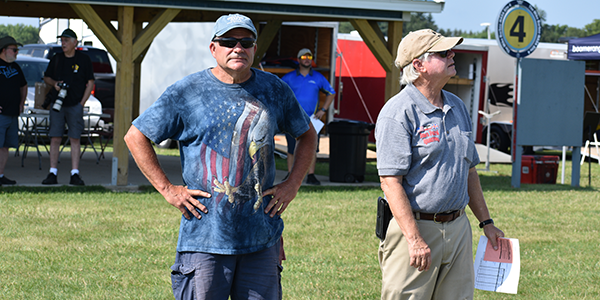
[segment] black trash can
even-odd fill
[[[330,137],[329,174],[331,182],[344,182],[348,183],[359,182],[363,182],[366,165],[366,155],[369,133],[375,128],[374,124],[359,121],[340,119],[336,119],[328,124],[328,132]]]

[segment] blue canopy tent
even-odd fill
[[[600,104],[600,34],[579,38],[568,40],[568,51],[567,56],[569,60],[582,60],[586,61],[585,81],[584,89],[585,88],[584,104],[585,117],[584,118],[584,130],[586,126],[590,126],[592,130],[588,130],[587,134],[584,132],[585,145],[582,151],[582,158],[580,164],[583,164],[585,157],[592,157],[593,153],[590,145],[594,145],[593,142],[596,142],[596,136],[600,130],[600,125],[597,118]],[[591,91],[596,91],[595,102]],[[591,171],[588,171],[589,180],[591,183]],[[593,141],[591,135],[596,130]],[[593,130],[594,122],[597,127]],[[592,160],[588,160],[589,165]]]
[[[568,60],[600,60],[600,33],[595,35],[580,38],[572,39],[568,41]]]
[[[583,122],[592,123],[588,126],[594,126],[593,123],[596,123],[596,134],[598,134],[600,127],[598,123],[597,116],[599,111],[600,101],[600,34],[580,38],[568,40],[568,60],[582,60],[586,61],[585,82],[584,110],[586,115]],[[589,131],[587,139],[583,152],[581,163],[582,164],[587,154],[592,155],[590,144],[592,141]],[[595,91],[595,95],[591,95]]]
[[[569,60],[586,60],[586,78],[585,89],[586,95],[585,106],[585,111],[592,111],[599,112],[600,100],[600,34],[596,34],[590,36],[568,40],[568,54],[567,56]]]

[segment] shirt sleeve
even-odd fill
[[[156,143],[160,143],[168,138],[179,140],[183,129],[183,125],[182,120],[174,100],[180,98],[178,92],[171,86],[160,96],[158,100],[142,113],[139,117],[134,120],[132,124],[149,139]]]
[[[402,176],[407,174],[410,168],[412,155],[411,136],[397,120],[387,117],[380,117],[377,121],[375,131],[377,154],[377,166],[379,176]]]
[[[320,87],[320,91],[326,94],[327,95],[331,95],[335,94],[335,91],[329,82],[322,74],[318,73],[318,74],[322,75],[320,76],[321,80]]]

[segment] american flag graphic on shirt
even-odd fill
[[[262,104],[254,99],[219,103],[208,109],[206,117],[210,123],[209,130],[204,139],[200,148],[200,176],[201,182],[205,182],[211,189],[217,206],[225,198],[234,206],[256,199],[254,207],[255,212],[262,203],[262,190],[265,168],[264,156],[268,153],[263,147],[268,146],[269,126],[268,115]]]

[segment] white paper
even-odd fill
[[[520,274],[520,249],[518,239],[508,238],[500,238],[499,250],[494,251],[486,236],[481,236],[478,245],[474,264],[475,278],[475,288],[482,290],[515,294],[517,293]]]
[[[313,114],[310,118],[312,124],[315,129],[316,132],[319,133],[323,127],[324,126],[324,122],[323,122],[319,119]]]

